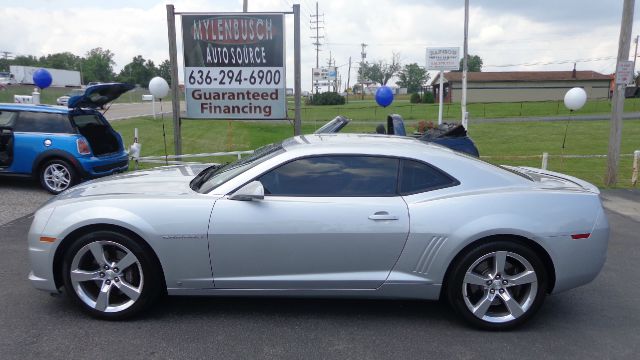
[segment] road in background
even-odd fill
[[[133,117],[144,116],[153,116],[154,111],[152,102],[146,102],[142,103],[113,103],[106,111],[102,111],[107,120],[112,121],[125,119]],[[156,101],[155,106],[155,112],[159,118],[161,114],[161,105],[162,105],[162,111],[166,119],[172,119],[172,106],[171,101],[164,101],[160,105],[160,101]],[[181,103],[182,116],[185,116],[184,112],[185,106],[183,101]]]

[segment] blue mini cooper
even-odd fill
[[[118,83],[96,85],[87,88],[84,94],[70,98],[67,107],[44,105],[16,104],[0,104],[0,175],[27,176],[37,177],[44,188],[55,195],[63,191],[84,179],[96,178],[128,170],[128,155],[124,148],[122,138],[110,125],[100,112],[96,109],[114,100],[127,91],[132,89],[133,85]]]

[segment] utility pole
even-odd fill
[[[361,43],[361,49],[362,47],[361,53],[360,72],[360,74],[364,66],[366,57],[366,50],[367,44],[363,43]],[[361,87],[361,99],[364,100],[364,83],[365,79],[361,76],[360,76],[359,80]]]
[[[620,148],[622,128],[622,113],[624,110],[624,96],[626,84],[619,84],[616,82],[613,95],[612,104],[613,102],[610,124],[610,132],[607,162],[607,170],[605,176],[605,186],[612,186],[616,184],[617,180],[617,173],[619,162]],[[628,61],[630,46],[635,0],[624,0],[620,33],[619,38],[619,45],[617,59],[617,65],[624,61]],[[620,71],[619,66],[616,66],[616,74]]]
[[[328,91],[332,91],[331,90],[333,86],[334,90],[335,92],[335,81],[329,80],[328,83]],[[332,53],[330,50],[329,58],[327,59],[328,61],[328,70],[331,70],[332,65]],[[336,63],[334,62],[333,62],[334,65]]]
[[[636,72],[635,70],[636,66],[636,63],[638,47],[638,43],[640,36],[640,35],[637,35],[634,41],[635,43],[635,48],[633,62],[633,76],[635,81]]]
[[[352,60],[351,55],[349,58],[348,72],[347,79],[347,87],[345,91],[347,94],[347,103],[348,101],[348,97],[349,93],[348,89],[350,88],[350,75]]]
[[[310,20],[311,25],[310,29],[316,31],[316,35],[311,37],[316,40],[312,43],[316,48],[316,69],[319,69],[319,53],[321,44],[320,39],[324,38],[324,36],[320,36],[320,29],[325,29],[319,24],[324,22],[324,20],[320,20],[320,16],[318,7],[318,3],[316,0],[316,13],[309,16],[316,20]],[[316,94],[317,94],[319,90],[317,83],[315,84]]]
[[[8,60],[9,56],[14,53],[7,51],[0,51],[0,52],[3,56],[5,60]]]
[[[301,135],[301,56],[300,24],[300,4],[293,4],[294,22],[294,98],[295,104],[294,127],[294,135]]]
[[[248,12],[248,0],[243,0],[243,12]]]
[[[169,54],[169,59],[171,66],[171,86],[172,106],[172,110],[174,130],[174,143],[175,155],[182,155],[181,127],[180,110],[180,103],[178,81],[179,83],[177,56],[176,34],[175,21],[175,10],[172,4],[166,4],[168,28]],[[181,157],[176,159],[180,161]]]
[[[468,126],[467,97],[467,83],[468,61],[468,32],[469,10],[469,0],[465,0],[465,8],[464,31],[463,60],[462,87],[461,112],[462,110],[462,124],[466,130]]]

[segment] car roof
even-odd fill
[[[2,103],[0,103],[0,109],[4,110],[21,111],[46,112],[51,113],[68,114],[70,110],[68,107],[62,106],[51,105],[41,104],[36,105],[32,104],[3,103]]]
[[[415,151],[423,152],[426,150],[433,152],[449,153],[453,151],[441,146],[425,142],[409,137],[377,134],[337,133],[330,134],[311,134],[298,136],[288,139],[283,142],[283,146],[287,151],[308,149],[312,148],[316,151],[323,152],[331,152],[340,149],[340,152],[349,152],[349,151],[370,153],[372,149],[378,149],[382,153],[411,153]]]

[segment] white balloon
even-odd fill
[[[150,80],[149,85],[149,91],[155,98],[160,99],[166,97],[169,91],[169,86],[166,80],[161,77],[155,77]]]
[[[587,99],[587,95],[584,89],[579,87],[575,87],[566,92],[564,99],[564,103],[567,108],[574,111],[579,109],[583,107]]]

